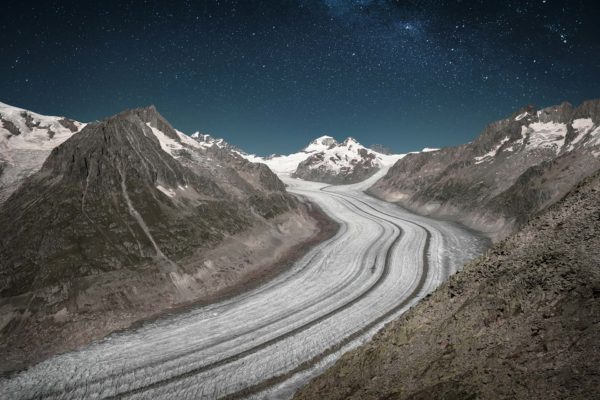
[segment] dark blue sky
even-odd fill
[[[353,136],[365,144],[382,143],[398,152],[463,143],[474,138],[486,124],[528,104],[543,106],[600,97],[600,8],[597,1],[466,1],[423,0],[401,1],[353,0],[212,1],[179,2],[135,1],[23,1],[4,3],[0,17],[0,101],[42,113],[64,115],[83,121],[100,119],[128,108],[154,104],[177,129],[190,133],[198,130],[222,137],[250,152],[262,154],[290,152],[304,146],[308,140],[326,133],[338,137]]]

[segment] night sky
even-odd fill
[[[356,0],[212,1],[173,2],[143,1],[13,1],[4,3],[0,12],[0,101],[45,114],[64,115],[83,121],[97,120],[129,108],[153,104],[176,128],[188,133],[199,130],[225,139],[252,153],[265,154],[290,152],[303,147],[308,140],[327,133],[340,139],[351,135],[366,145],[381,143],[399,152],[464,143],[474,138],[488,122],[507,116],[523,105],[549,106],[566,100],[576,104],[586,99],[600,97],[600,1],[530,1]]]

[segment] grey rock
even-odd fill
[[[20,135],[21,133],[17,126],[11,121],[7,119],[0,117],[0,122],[2,123],[2,127],[8,131],[11,135],[16,136]]]

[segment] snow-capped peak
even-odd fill
[[[4,103],[0,103],[0,160],[10,161],[12,154],[16,149],[49,151],[83,128],[85,124],[62,117],[41,115],[21,108],[11,106]]]
[[[308,146],[304,148],[304,152],[309,152],[307,153],[318,151],[323,151],[333,146],[339,145],[335,138],[330,136],[324,135],[310,142]]]
[[[85,124],[62,117],[41,115],[22,108],[11,106],[0,102],[0,166],[4,166],[0,175],[0,202],[7,198],[24,178],[37,171],[42,165],[51,150],[62,143],[85,126]]]
[[[324,171],[329,174],[351,174],[358,167],[363,169],[368,168],[376,170],[385,165],[390,165],[398,159],[398,155],[385,155],[365,147],[352,137],[348,137],[341,143],[331,136],[325,135],[312,140],[305,148],[298,152],[287,155],[280,155],[265,157],[260,157],[253,155],[241,155],[253,162],[261,162],[267,164],[275,173],[286,175],[296,173],[300,165],[305,169]]]
[[[350,148],[355,148],[353,147],[360,148],[365,148],[365,147],[361,145],[358,141],[351,137],[347,137],[349,138],[346,138],[342,144],[342,145],[347,147]],[[374,150],[369,150],[372,151]]]

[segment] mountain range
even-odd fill
[[[528,106],[499,121],[491,123],[471,143],[442,149],[428,148],[409,154],[391,154],[380,145],[369,149],[350,137],[341,142],[330,136],[321,136],[296,153],[263,157],[249,154],[221,139],[197,132],[189,136],[175,129],[153,106],[125,111],[101,121],[83,123],[62,117],[50,117],[0,103],[0,355],[4,360],[2,371],[13,370],[76,347],[173,308],[219,299],[264,282],[311,245],[335,234],[338,226],[315,207],[289,194],[278,176],[335,184],[359,183],[381,171],[382,177],[366,190],[369,194],[419,213],[456,221],[484,233],[498,242],[492,252],[445,285],[427,302],[376,340],[374,360],[360,350],[299,395],[307,398],[382,395],[400,379],[413,382],[409,372],[369,374],[370,383],[363,380],[358,364],[380,371],[389,364],[402,371],[389,357],[402,359],[420,354],[416,365],[431,365],[420,372],[429,378],[411,392],[424,398],[431,395],[472,396],[480,382],[464,379],[470,354],[456,343],[487,347],[468,338],[505,317],[533,318],[544,312],[561,313],[598,305],[586,296],[574,300],[554,287],[580,288],[583,273],[591,275],[592,299],[596,298],[594,217],[600,164],[600,100],[592,100],[575,107],[567,103],[540,109]],[[438,326],[426,335],[433,343],[449,333],[459,339],[429,348],[411,334],[447,312],[465,323]],[[368,391],[384,379],[383,392],[336,391],[334,382],[352,378]],[[571,307],[547,311],[536,296]],[[514,343],[524,349],[528,339],[522,328]],[[578,311],[556,324],[590,317]],[[459,303],[470,313],[466,316],[449,307]],[[475,316],[486,315],[491,319],[480,327]],[[387,352],[398,343],[409,353]],[[452,391],[453,382],[468,382],[468,386]],[[444,370],[453,375],[448,381],[438,377]],[[531,327],[530,318],[512,324]],[[559,332],[545,327],[558,342]],[[480,369],[493,368],[478,358]],[[540,281],[552,283],[539,292]],[[498,308],[500,317],[484,310]],[[563,274],[577,277],[565,283]],[[495,293],[504,300],[488,300]],[[512,304],[510,298],[519,298],[519,305]],[[447,357],[457,362],[447,367]],[[499,365],[494,373],[505,373]],[[576,261],[580,250],[586,254]],[[349,382],[347,388],[360,387]]]

